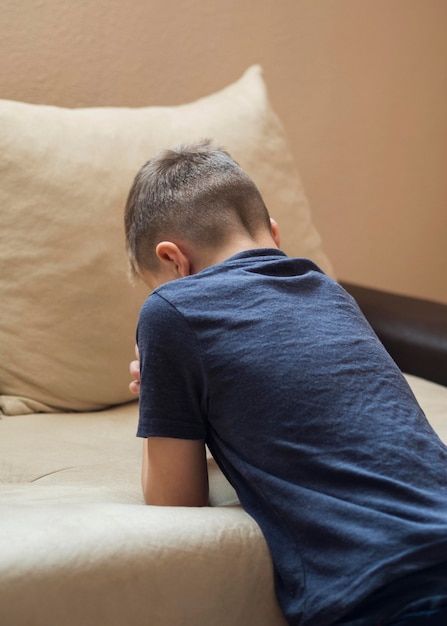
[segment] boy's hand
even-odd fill
[[[129,388],[131,392],[138,395],[140,391],[140,365],[138,347],[136,344],[135,349],[136,360],[132,361],[129,366],[130,373],[133,379],[131,383],[129,384]]]

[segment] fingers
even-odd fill
[[[129,368],[130,373],[133,379],[137,380],[138,382],[140,379],[140,364],[138,360],[135,360],[130,363]]]
[[[140,390],[140,380],[139,361],[132,361],[129,367],[130,373],[133,380],[130,382],[129,387],[130,391],[135,394],[139,394]]]
[[[131,392],[132,393],[136,395],[139,395],[140,391],[140,383],[137,381],[132,381],[129,385],[129,389]]]
[[[133,379],[129,385],[130,391],[135,394],[138,395],[140,391],[140,369],[139,354],[137,345],[136,344],[135,349],[136,360],[131,361],[129,367],[130,374]]]

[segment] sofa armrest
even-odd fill
[[[447,304],[406,296],[399,295],[346,282],[341,282],[342,286],[354,297],[363,313],[391,356],[402,371],[447,386]]]

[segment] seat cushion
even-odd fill
[[[5,416],[0,421],[0,623],[19,625],[97,626],[104,623],[113,626],[147,626],[149,613],[151,623],[163,626],[178,624],[185,626],[247,626],[286,626],[275,599],[270,556],[259,526],[239,507],[235,493],[209,457],[211,507],[199,509],[144,506],[140,486],[141,443],[135,436],[138,407],[136,402],[100,412]],[[447,443],[447,388],[409,375],[408,380],[428,418],[443,440]]]

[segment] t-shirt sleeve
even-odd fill
[[[138,322],[137,339],[140,356],[140,369],[141,375],[139,420],[137,436],[142,437],[158,436],[185,439],[206,439],[205,407],[206,397],[206,387],[201,358],[195,334],[183,316],[157,293],[153,293],[143,305]]]

